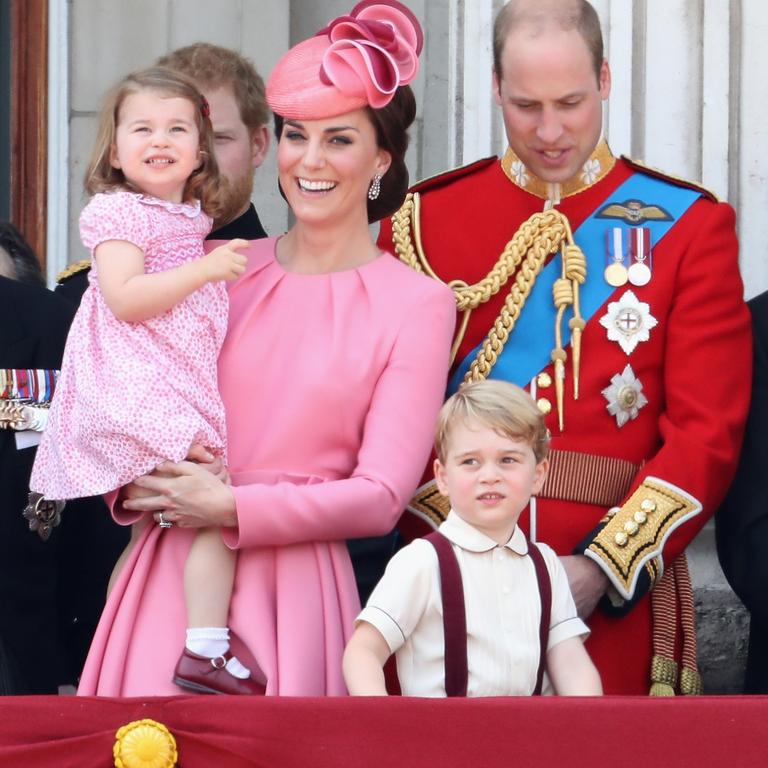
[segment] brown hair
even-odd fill
[[[0,222],[0,249],[5,250],[11,260],[14,271],[14,279],[20,282],[45,287],[46,283],[38,258],[19,230],[11,222]]]
[[[371,224],[395,213],[401,206],[405,198],[409,184],[409,175],[405,160],[405,156],[409,142],[408,129],[415,119],[416,111],[415,97],[410,86],[406,85],[398,88],[390,102],[384,107],[378,109],[366,108],[367,112],[375,129],[378,147],[391,155],[391,165],[380,181],[380,194],[376,200],[368,200],[368,219]]]
[[[179,71],[191,78],[203,89],[214,89],[231,85],[238,106],[241,120],[252,132],[269,122],[270,111],[266,101],[264,81],[250,60],[230,49],[203,42],[200,42],[178,49],[158,59],[157,65]]]
[[[435,450],[441,463],[445,463],[452,428],[458,423],[483,425],[509,438],[526,442],[532,448],[537,464],[548,456],[550,437],[542,414],[529,394],[518,386],[505,381],[485,380],[465,385],[445,402],[438,415],[435,440]]]
[[[517,0],[510,0],[499,12],[494,22],[493,37],[493,66],[498,79],[502,80],[502,71],[501,60],[505,43],[512,32],[524,24],[532,25],[536,30],[541,30],[547,25],[555,24],[561,30],[576,29],[585,41],[592,60],[593,68],[599,84],[601,68],[604,60],[604,47],[599,17],[593,6],[586,0],[571,0],[567,3],[560,0],[554,2],[545,2],[538,0],[533,5]]]
[[[390,102],[384,107],[377,109],[364,107],[374,129],[378,148],[388,152],[391,157],[390,167],[381,179],[379,197],[375,200],[367,199],[368,222],[373,223],[393,214],[401,207],[408,189],[409,175],[405,160],[405,155],[409,142],[408,129],[415,118],[416,104],[412,89],[407,85],[398,88]],[[275,135],[279,141],[283,130],[284,118],[275,112],[274,117]]]
[[[184,188],[183,200],[200,199],[204,211],[214,219],[218,217],[227,195],[221,193],[226,180],[219,176],[218,166],[213,151],[213,133],[210,118],[203,114],[203,98],[191,79],[175,70],[159,67],[154,67],[138,72],[129,74],[113,87],[106,96],[101,110],[96,143],[85,177],[85,189],[90,195],[121,189],[126,189],[139,192],[125,177],[121,169],[114,168],[111,163],[111,151],[115,144],[120,108],[127,96],[146,90],[154,91],[164,96],[184,98],[197,107],[194,114],[199,136],[199,144],[202,162],[199,168],[193,171]]]

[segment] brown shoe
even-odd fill
[[[228,671],[225,665],[232,655],[228,652],[222,656],[211,658],[198,655],[185,648],[180,657],[174,673],[173,682],[180,687],[197,693],[237,695],[265,695],[265,686],[259,683],[251,677],[243,679],[237,678]]]

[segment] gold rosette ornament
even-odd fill
[[[116,734],[116,740],[113,750],[115,768],[175,768],[178,757],[175,738],[164,725],[151,719],[144,719],[129,723],[118,730]]]

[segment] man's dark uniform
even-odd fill
[[[744,687],[745,693],[768,694],[768,485],[764,477],[768,466],[768,291],[751,300],[748,305],[751,311],[753,334],[753,362],[752,397],[739,466],[732,487],[716,515],[716,529],[718,553],[723,570],[730,584],[751,614],[748,656]]]
[[[17,448],[17,433],[10,429],[0,429],[0,640],[3,646],[3,667],[11,672],[2,693],[25,694],[55,693],[61,677],[61,666],[66,664],[69,649],[64,644],[66,629],[59,621],[65,580],[62,567],[64,526],[57,527],[46,542],[30,531],[22,513],[27,501],[29,477],[36,452],[35,447]],[[7,369],[59,369],[66,336],[74,311],[70,304],[47,289],[0,277],[0,305],[3,315],[0,337],[0,365]]]

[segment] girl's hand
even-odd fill
[[[236,527],[237,523],[234,493],[231,488],[202,466],[190,461],[176,462],[163,462],[153,474],[137,478],[132,485],[153,494],[139,498],[130,498],[123,502],[124,509],[132,511],[156,513],[163,512],[163,519],[184,528],[217,527]]]
[[[206,282],[213,282],[221,280],[233,280],[244,273],[247,263],[247,257],[236,251],[249,246],[249,241],[244,239],[234,239],[223,245],[218,247],[201,258],[199,262]]]
[[[221,457],[215,456],[201,444],[192,444],[185,460],[197,463],[203,468],[210,472],[223,482],[228,485],[230,484],[230,478],[227,470]]]

